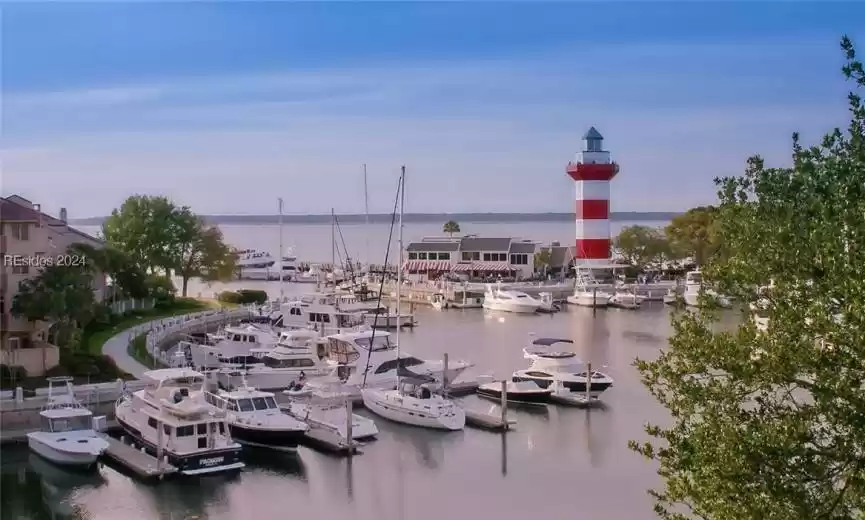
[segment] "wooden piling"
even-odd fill
[[[592,366],[591,362],[587,362],[587,371],[586,394],[586,400],[587,404],[591,402],[591,395],[592,373]]]
[[[449,356],[446,352],[443,357],[443,364],[442,387],[442,395],[447,398],[448,390],[448,380],[449,360]]]
[[[501,386],[501,397],[500,401],[501,411],[501,417],[502,427],[504,431],[508,431],[509,427],[507,412],[507,380],[503,380]]]
[[[593,312],[593,316],[596,315],[597,311],[597,287],[593,287],[593,306],[592,304]]]
[[[346,421],[346,433],[347,453],[350,458],[354,453],[353,430],[353,404],[352,399],[346,399],[346,413],[347,417]]]

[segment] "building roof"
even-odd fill
[[[464,237],[461,241],[459,247],[459,251],[498,251],[505,252],[509,250],[511,241],[511,238],[491,238],[469,237]]]
[[[428,242],[425,241],[421,242],[415,242],[411,243],[407,246],[406,251],[411,252],[456,252],[460,246],[459,242]]]
[[[530,241],[512,241],[510,245],[509,254],[533,254],[536,249],[536,244]]]
[[[603,137],[597,129],[593,125],[584,135],[582,139],[585,140],[603,140]]]
[[[0,198],[0,221],[7,222],[39,222],[39,213],[33,209],[12,201],[7,198]]]
[[[575,247],[561,246],[551,246],[551,252],[550,267],[555,268],[567,267],[569,265],[575,254]]]

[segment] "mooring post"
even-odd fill
[[[444,353],[443,360],[442,388],[442,392],[443,396],[447,397],[448,391],[448,383],[449,357],[448,353]]]
[[[347,397],[346,402],[346,440],[348,448],[348,454],[350,458],[353,454],[354,450],[353,435],[353,403],[351,397]]]
[[[592,366],[591,362],[587,362],[587,371],[586,392],[586,396],[587,404],[591,402],[591,396],[592,374]]]
[[[506,379],[501,382],[501,397],[500,401],[501,413],[501,419],[503,430],[506,431],[509,429],[507,409],[507,389],[508,383]]]
[[[162,463],[163,447],[163,428],[161,420],[157,419],[156,425],[158,430],[157,435],[157,448],[156,452],[157,464],[157,470],[161,470]]]
[[[597,309],[597,287],[593,287],[593,306],[592,304],[593,312],[593,316],[596,315]]]

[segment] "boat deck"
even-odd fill
[[[177,472],[177,468],[172,465],[160,460],[153,456],[132,446],[125,444],[120,440],[104,435],[103,436],[110,445],[103,455],[109,458],[135,473],[139,477],[148,479],[153,478],[162,478],[167,475],[173,474]]]

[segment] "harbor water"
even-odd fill
[[[629,439],[642,439],[646,421],[664,422],[665,413],[643,387],[632,364],[636,357],[653,358],[666,344],[671,309],[657,303],[635,311],[570,307],[554,315],[519,315],[471,309],[438,311],[427,307],[416,307],[417,328],[401,332],[401,346],[406,352],[427,358],[466,359],[476,363],[472,373],[505,377],[528,364],[521,353],[532,335],[573,339],[578,356],[612,375],[616,385],[602,395],[606,406],[594,409],[551,407],[546,412],[509,408],[508,415],[518,421],[514,430],[504,434],[471,429],[449,433],[396,425],[374,416],[381,432],[378,440],[366,444],[354,459],[339,458],[301,447],[295,455],[244,450],[248,467],[233,477],[173,478],[157,484],[146,484],[113,466],[101,466],[95,474],[70,473],[30,454],[25,446],[6,447],[1,450],[0,516],[5,519],[86,518],[90,520],[149,519],[325,518],[332,520],[439,520],[443,518],[483,518],[514,520],[530,517],[648,520],[654,517],[646,490],[660,484],[654,465],[627,449]],[[285,244],[295,244],[300,260],[329,260],[330,226],[285,226]],[[572,225],[534,223],[525,225],[485,224],[463,230],[484,235],[515,236],[566,242]],[[278,252],[276,226],[225,226],[225,236],[234,245]],[[273,296],[311,292],[314,286],[273,282],[238,282],[208,285],[192,282],[189,295],[239,288],[264,288]],[[497,403],[472,396],[459,399],[468,408],[498,413]],[[413,239],[436,233],[435,226],[406,226],[406,236]],[[357,226],[346,238],[349,250],[366,248]],[[387,226],[370,226],[386,236],[371,240],[371,247],[385,248]]]
[[[648,420],[663,421],[664,413],[642,386],[632,364],[635,357],[652,358],[663,345],[669,332],[668,309],[658,304],[635,312],[608,308],[593,315],[590,308],[571,308],[554,315],[495,314],[476,309],[436,311],[430,308],[417,308],[418,328],[400,334],[405,351],[431,358],[469,358],[477,364],[476,372],[504,377],[527,364],[521,353],[531,334],[574,339],[579,356],[610,373],[617,383],[603,395],[606,407],[592,410],[552,407],[546,412],[509,409],[509,416],[517,420],[516,430],[503,434],[470,429],[452,433],[422,430],[376,419],[381,431],[380,439],[367,444],[353,460],[334,457],[303,448],[295,455],[245,451],[249,465],[240,475],[168,480],[157,484],[145,484],[107,465],[90,475],[69,473],[30,455],[24,446],[2,449],[2,518],[183,519],[192,516],[209,519],[300,517],[355,520],[437,520],[447,517],[510,520],[538,517],[647,520],[654,517],[646,490],[658,482],[653,464],[627,450],[628,439],[642,439],[642,425]],[[497,404],[472,396],[460,399],[465,406],[483,410],[497,410]]]

